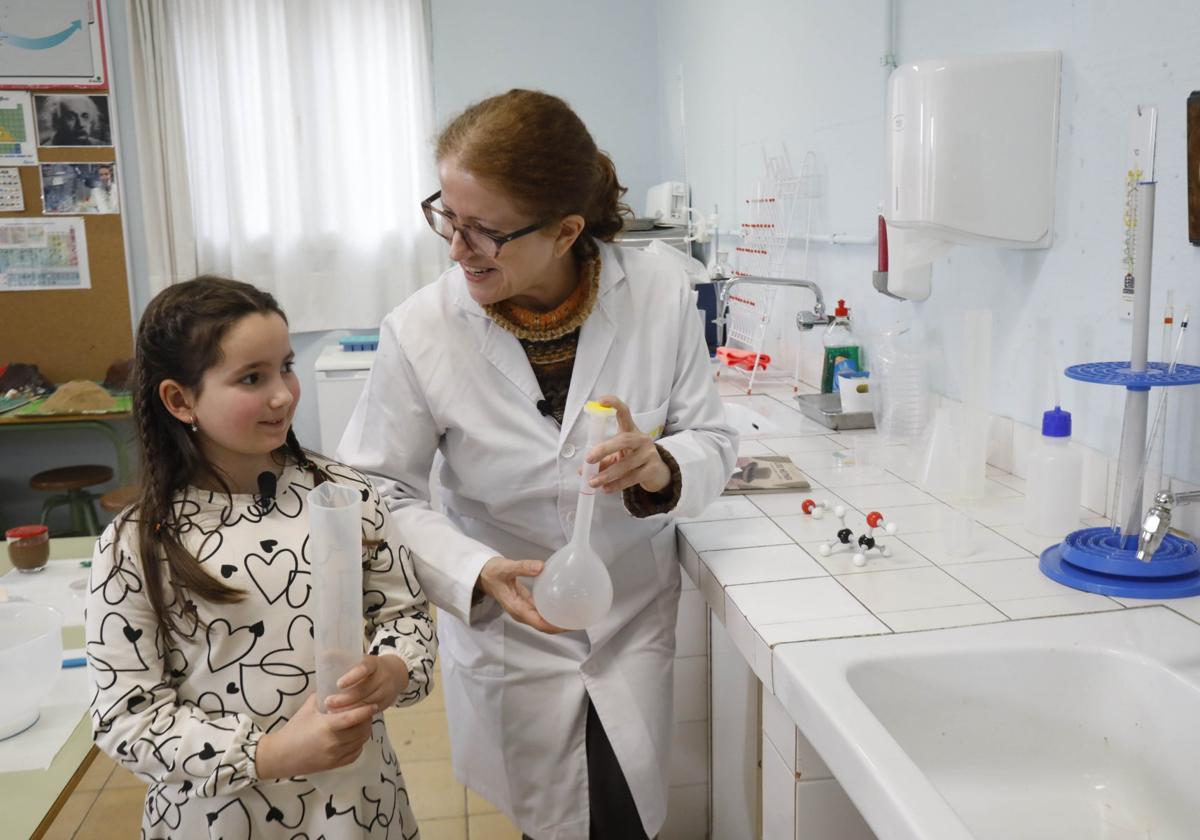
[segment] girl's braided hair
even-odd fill
[[[141,319],[137,332],[133,376],[133,403],[142,472],[138,498],[118,527],[127,523],[136,525],[138,549],[148,598],[157,619],[162,642],[187,625],[193,595],[215,603],[234,603],[246,595],[205,571],[180,539],[181,511],[175,503],[176,494],[199,476],[213,480],[227,495],[232,495],[226,477],[207,459],[192,432],[168,411],[159,394],[160,384],[168,378],[198,392],[205,372],[221,360],[221,340],[238,319],[251,314],[277,314],[286,321],[286,316],[272,295],[245,283],[221,277],[205,275],[167,288],[152,300]],[[313,471],[319,484],[325,474],[310,460],[289,427],[285,445],[276,453],[282,463],[289,459]]]

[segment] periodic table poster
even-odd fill
[[[80,218],[46,219],[19,218],[15,219],[0,219],[0,292],[81,289],[90,289],[91,285],[84,221]]]
[[[11,213],[24,211],[25,207],[22,186],[18,169],[5,167],[0,169],[0,213]]]
[[[18,166],[25,165],[33,165],[37,163],[37,137],[34,127],[34,119],[31,96],[28,91],[12,92],[0,92],[0,165]]]

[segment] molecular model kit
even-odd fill
[[[857,567],[864,566],[871,552],[876,551],[882,557],[891,557],[891,548],[877,540],[876,533],[881,532],[891,536],[897,534],[898,526],[893,522],[885,522],[883,514],[877,511],[869,512],[866,517],[867,531],[855,537],[853,530],[846,526],[846,507],[839,505],[833,508],[832,512],[842,525],[837,531],[834,540],[822,543],[818,549],[821,556],[826,557],[839,552],[853,551],[852,563]],[[828,502],[805,499],[801,506],[802,511],[816,519],[822,519],[829,508]]]

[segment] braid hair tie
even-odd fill
[[[307,457],[303,457],[298,466],[303,470],[311,474],[315,481],[315,486],[319,485],[329,479],[327,473],[318,465]]]

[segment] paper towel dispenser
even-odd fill
[[[1061,69],[1060,51],[1038,51],[943,60],[922,61],[900,66],[891,75],[888,88],[887,175],[884,215],[888,226],[889,262],[888,292],[910,299],[923,300],[930,294],[931,261],[957,243],[1012,248],[1047,248],[1052,242]]]

